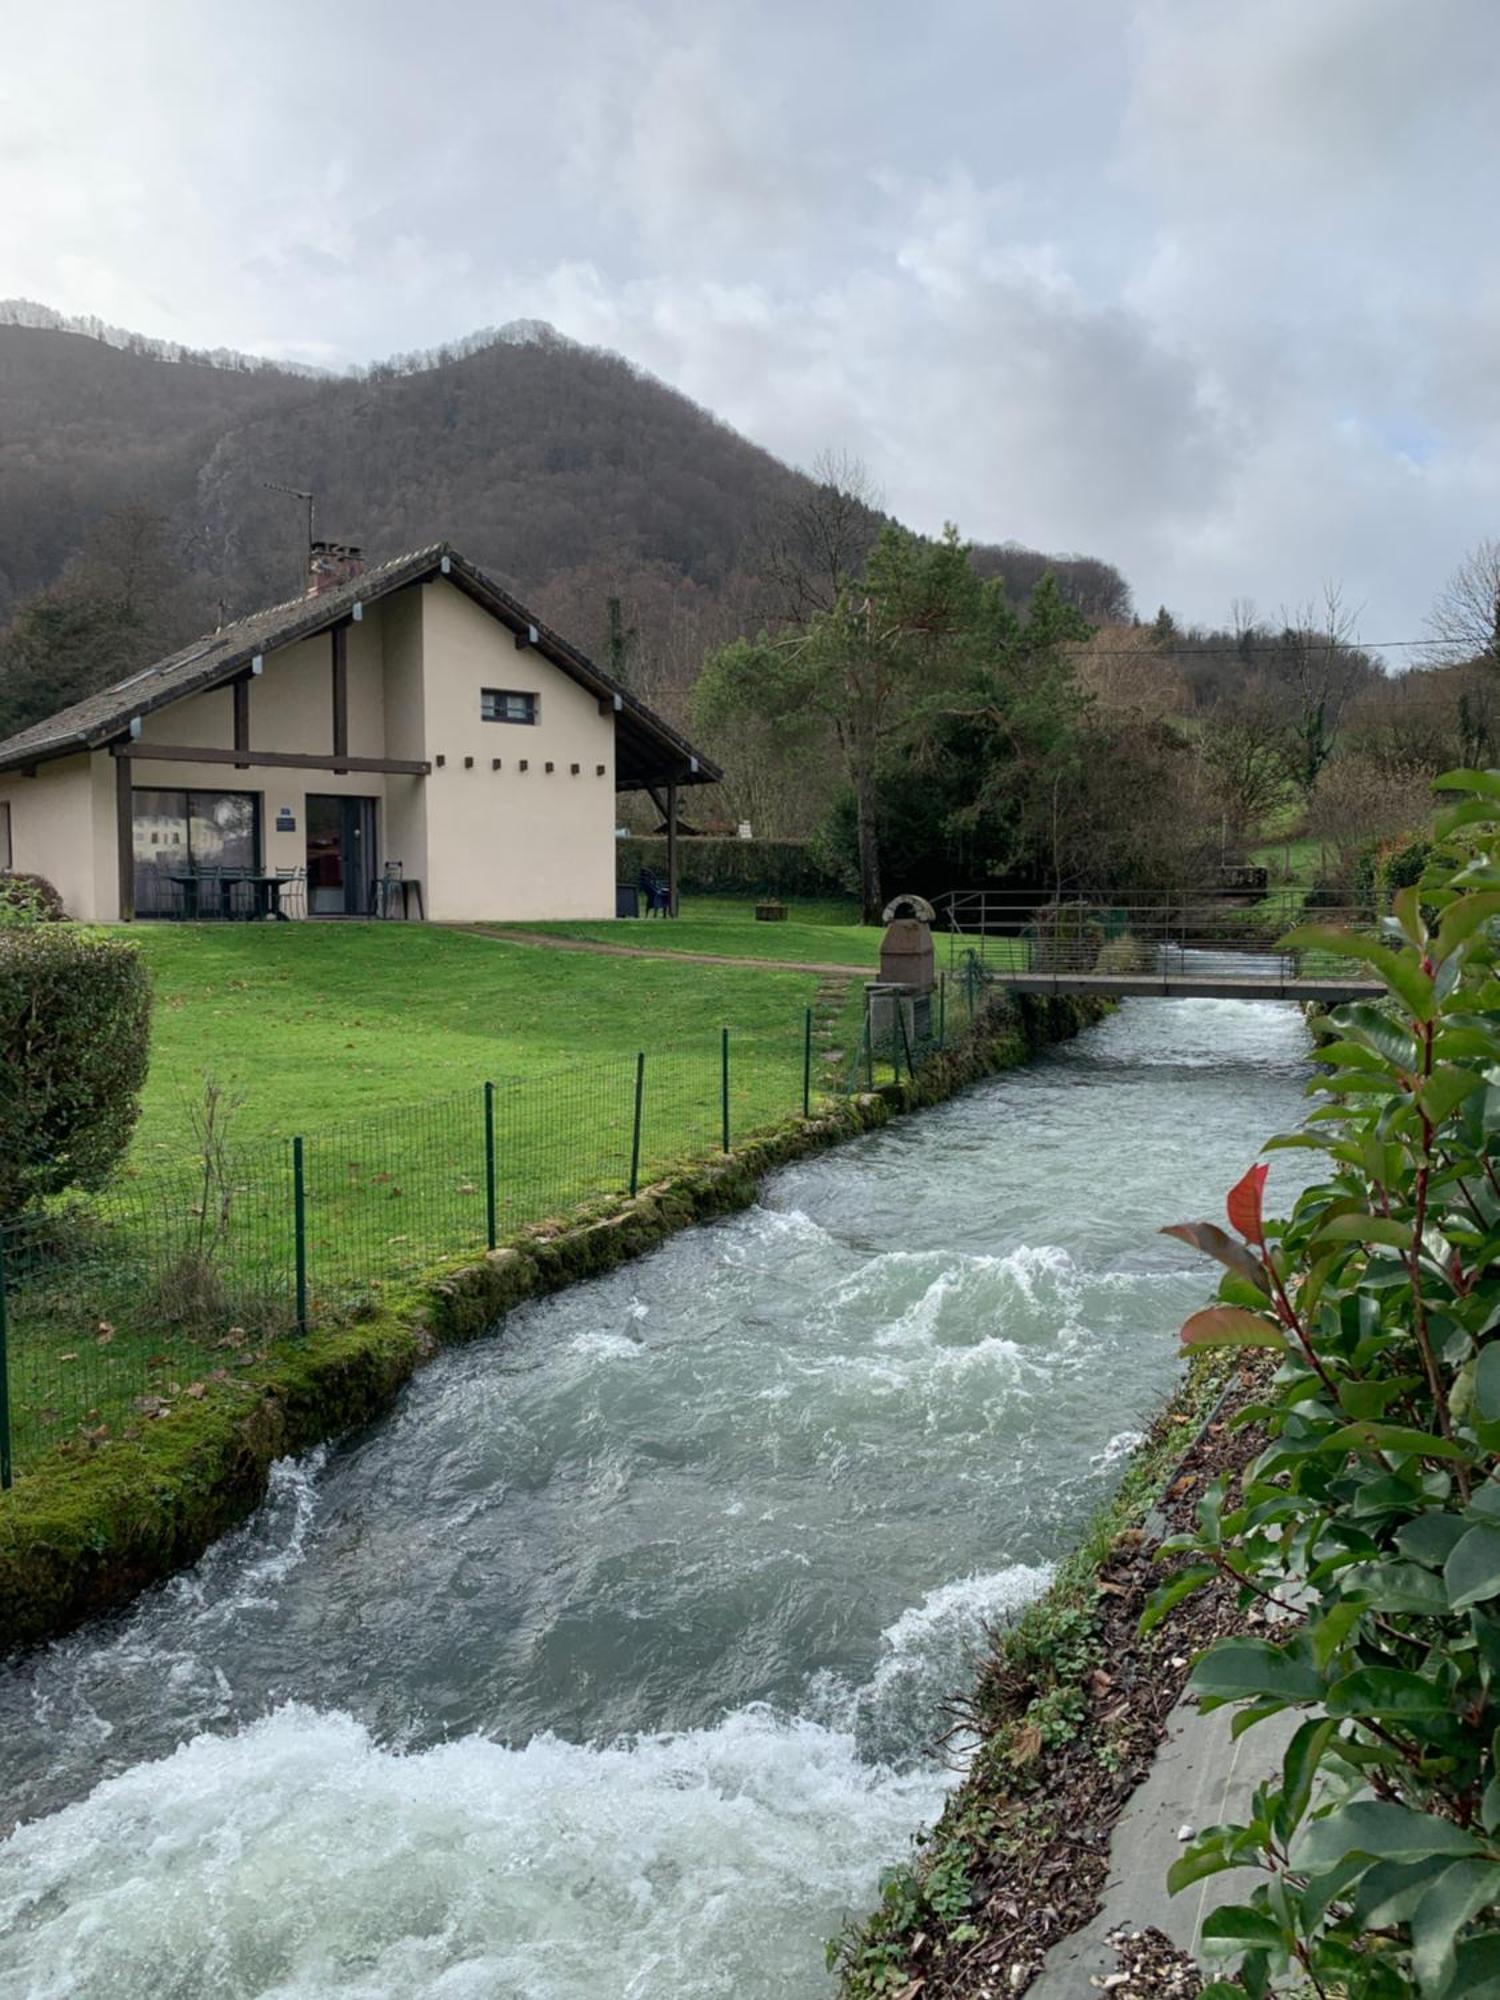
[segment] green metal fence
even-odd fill
[[[938,974],[934,992],[925,999],[882,995],[879,986],[867,987],[859,1037],[844,1075],[844,1089],[853,1092],[914,1077],[922,1063],[968,1033],[994,996],[993,983],[977,952],[970,951],[957,961],[953,969]]]
[[[728,1026],[668,1047],[483,1082],[421,1105],[278,1141],[204,1148],[191,1163],[124,1172],[104,1193],[0,1226],[0,1488],[58,1447],[78,1452],[138,1432],[158,1415],[212,1395],[255,1367],[274,1343],[351,1316],[452,1260],[469,1259],[533,1226],[640,1189],[672,1170],[722,1153],[753,1133],[814,1108],[818,1094],[811,1009],[778,1028],[740,1036]],[[918,1031],[865,1010],[856,1054],[845,1057],[844,1087],[858,1089],[904,1074],[968,1026],[982,1001],[983,973],[945,974]]]

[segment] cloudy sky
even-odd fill
[[[1500,531],[1500,11],[1496,0],[767,0],[454,0],[427,10],[399,0],[328,9],[280,0],[56,0],[11,12],[0,82],[0,290],[164,336],[341,366],[526,315],[625,353],[791,461],[838,449],[860,457],[891,508],[913,524],[1102,555],[1124,568],[1142,609],[1219,619],[1236,596],[1271,614],[1341,581],[1369,639],[1417,635],[1436,587],[1468,545]]]

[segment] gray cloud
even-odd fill
[[[1433,591],[1464,547],[1500,525],[1500,240],[1493,229],[1500,15],[1489,0],[1261,0],[1251,9],[1205,0],[1055,0],[1046,8],[939,0],[919,17],[897,4],[576,0],[550,10],[458,0],[429,21],[379,0],[351,20],[272,0],[253,11],[167,0],[141,10],[60,0],[13,42],[0,90],[0,288],[190,341],[334,362],[425,345],[510,316],[547,316],[576,337],[618,347],[784,455],[805,462],[827,445],[858,452],[894,508],[917,523],[1100,553],[1125,567],[1144,606],[1218,617],[1236,594],[1275,607],[1341,577],[1377,637],[1416,633]]]

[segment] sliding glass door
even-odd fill
[[[132,795],[136,914],[143,917],[181,915],[191,899],[184,893],[187,881],[211,870],[255,871],[260,857],[259,796],[251,793],[135,788]]]

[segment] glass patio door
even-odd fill
[[[357,796],[308,794],[306,800],[306,857],[309,915],[370,915],[373,860],[375,853],[375,799]]]

